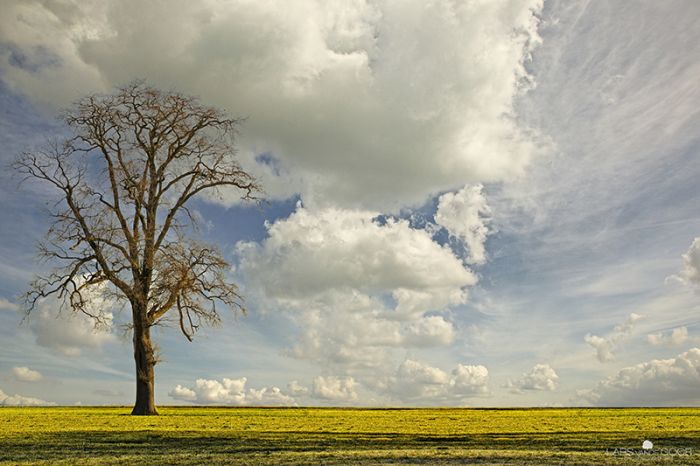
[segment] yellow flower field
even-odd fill
[[[21,408],[2,407],[0,411],[0,464],[285,464],[312,463],[335,464],[399,464],[403,463],[448,464],[700,464],[700,409],[679,408],[643,409],[351,409],[317,408],[211,408],[171,407],[161,408],[159,417],[132,417],[126,407],[87,408],[83,407]],[[643,440],[653,441],[653,449],[642,450]]]

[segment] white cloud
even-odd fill
[[[261,244],[239,243],[237,247],[240,260],[239,270],[266,308],[288,310],[297,323],[301,333],[290,353],[297,357],[345,365],[375,366],[385,360],[391,348],[445,345],[454,341],[455,329],[446,316],[433,314],[467,302],[466,288],[476,283],[476,277],[450,249],[434,242],[429,232],[412,228],[406,220],[389,220],[383,224],[375,220],[376,212],[330,209],[312,211],[300,206],[290,217],[268,225],[268,237]]]
[[[512,393],[522,393],[525,391],[552,391],[557,388],[559,378],[555,370],[547,364],[537,364],[529,371],[525,373],[518,379],[514,381],[509,380],[505,387],[510,388]]]
[[[4,298],[0,298],[0,311],[6,310],[9,311],[15,311],[19,310],[19,306],[14,303],[11,302]]]
[[[260,389],[249,388],[246,396],[247,404],[256,405],[294,406],[296,405],[294,398],[285,394],[278,387],[272,386],[274,387],[264,387]]]
[[[0,41],[7,46],[2,48],[0,69],[8,73],[6,81],[12,88],[33,95],[32,100],[41,104],[56,106],[64,105],[77,96],[77,92],[99,89],[102,85],[99,71],[87,63],[79,57],[78,42],[96,34],[104,26],[100,19],[104,17],[98,6],[92,7],[65,2],[60,4],[50,3],[13,1],[6,4],[8,15],[3,15],[0,24]]]
[[[614,327],[614,334],[626,335],[630,334],[633,328],[638,321],[644,318],[644,316],[634,313],[630,313],[624,323]]]
[[[487,394],[488,392],[489,373],[487,368],[482,365],[465,365],[459,364],[452,372],[451,387],[453,392],[458,395]]]
[[[35,382],[40,381],[43,377],[39,371],[33,370],[27,367],[13,367],[12,371],[16,379],[20,381],[31,382]]]
[[[449,386],[450,379],[448,374],[441,369],[429,366],[419,362],[407,359],[399,367],[397,371],[396,377],[389,381],[389,389],[393,394],[403,398],[434,398],[443,396]]]
[[[193,390],[189,388],[179,385],[178,385],[167,394],[172,398],[178,400],[194,402],[198,401],[198,397],[197,393]]]
[[[689,340],[687,327],[682,326],[673,329],[670,333],[666,334],[661,332],[647,335],[647,341],[654,346],[667,345],[680,345]]]
[[[468,255],[468,262],[474,264],[484,264],[487,258],[484,244],[489,233],[490,211],[487,201],[482,192],[483,185],[466,186],[455,193],[446,193],[439,198],[437,211],[435,215],[435,222],[448,230],[449,234],[462,240]]]
[[[289,218],[280,220],[268,226],[268,237],[261,246],[251,243],[239,243],[242,260],[241,269],[246,271],[251,280],[260,283],[267,295],[290,301],[321,295],[327,290],[356,289],[364,293],[389,290],[397,301],[397,311],[405,315],[430,309],[439,309],[464,302],[465,296],[463,288],[476,283],[476,278],[449,249],[436,244],[425,230],[411,228],[406,220],[389,220],[384,226],[375,220],[379,212],[332,209],[313,211],[300,206]]]
[[[606,337],[602,337],[588,333],[583,340],[596,350],[596,357],[601,362],[607,362],[614,359],[614,352],[625,339],[629,337],[637,321],[644,317],[635,313],[630,313],[626,321],[622,324],[615,326],[613,332]]]
[[[50,298],[42,301],[29,317],[29,327],[36,336],[36,343],[41,346],[55,350],[66,356],[73,357],[81,355],[83,349],[99,349],[105,344],[115,340],[115,336],[111,332],[112,313],[104,307],[98,309],[105,324],[97,325],[93,319],[81,313],[76,313],[66,309],[59,313],[59,303],[54,299]],[[95,301],[96,308],[100,308],[105,302]]]
[[[406,359],[398,367],[395,374],[377,382],[373,388],[394,398],[406,402],[452,403],[459,402],[468,397],[479,396],[488,394],[489,373],[487,368],[481,365],[466,365],[458,364],[450,374],[443,370],[415,360]]]
[[[588,334],[584,336],[584,341],[596,350],[596,355],[597,359],[601,362],[606,362],[612,360],[614,357],[612,351],[612,345],[611,341],[605,338],[596,335]]]
[[[55,405],[55,403],[35,398],[22,396],[16,394],[11,396],[6,394],[0,389],[0,406],[46,406]]]
[[[513,100],[531,85],[525,64],[538,41],[537,26],[542,0],[466,3],[382,2],[301,0],[290,9],[284,1],[179,2],[163,4],[121,0],[87,4],[55,4],[36,1],[6,3],[0,27],[0,42],[11,44],[0,56],[0,72],[8,85],[38,101],[63,106],[75,98],[77,92],[105,89],[140,76],[156,85],[202,95],[204,99],[248,118],[240,138],[241,158],[250,169],[259,173],[272,196],[286,196],[299,190],[306,203],[387,209],[422,202],[430,194],[460,187],[466,182],[494,182],[520,175],[536,151],[530,135],[520,129],[513,116]],[[275,168],[254,162],[256,154],[272,153],[277,161]]]
[[[695,238],[688,251],[682,255],[684,268],[679,277],[687,283],[700,286],[700,237]]]
[[[581,390],[576,393],[580,401],[603,406],[623,406],[627,405],[646,406],[666,406],[696,404],[700,403],[700,396],[697,389],[700,384],[700,348],[693,348],[670,359],[653,360],[624,368],[614,375],[599,382],[593,389]]]
[[[658,332],[660,333],[650,334],[647,335],[647,340],[651,345],[658,346],[663,344],[665,339],[663,333]]]
[[[453,342],[455,335],[455,330],[453,325],[441,316],[425,316],[405,326],[406,331],[400,342],[402,346],[407,346],[424,347],[431,346],[448,345]]]
[[[319,376],[314,378],[313,382],[312,395],[317,398],[335,401],[353,401],[357,400],[358,396],[356,392],[357,383],[353,377]]]
[[[291,396],[300,396],[307,395],[310,391],[308,387],[301,385],[298,381],[294,380],[287,384],[287,389]]]
[[[297,404],[293,398],[285,394],[277,387],[265,387],[258,389],[250,388],[246,389],[247,377],[236,379],[224,378],[220,381],[212,379],[197,379],[193,387],[185,387],[179,384],[169,392],[169,396],[174,399],[199,404],[211,404],[243,406],[248,405],[268,405],[291,406]]]

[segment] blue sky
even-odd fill
[[[180,5],[132,2],[10,2],[0,22],[0,161],[7,166],[19,152],[66,131],[55,118],[59,110],[84,93],[108,91],[135,78],[193,95],[246,119],[238,143],[240,163],[262,181],[270,201],[261,207],[241,203],[236,192],[195,201],[203,223],[202,237],[223,249],[250,309],[246,316],[225,315],[223,327],[201,330],[191,344],[174,328],[157,328],[156,336],[164,361],[156,367],[157,401],[161,404],[438,405],[506,406],[583,405],[697,405],[700,401],[700,196],[696,187],[700,171],[699,5],[695,2],[471,1],[428,4],[421,2],[299,2],[184,2]],[[22,324],[17,298],[33,275],[47,268],[34,260],[35,245],[49,225],[44,206],[56,195],[44,187],[25,184],[20,190],[8,169],[0,177],[0,404],[130,404],[133,397],[133,364],[129,339],[120,327],[129,313],[114,309],[114,326],[96,333],[84,317],[59,312],[49,299]]]

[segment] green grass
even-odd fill
[[[130,417],[128,407],[96,408],[0,408],[0,464],[297,464],[301,463],[348,464],[368,463],[375,464],[466,464],[700,464],[700,409],[327,409],[305,408],[161,408],[159,417]],[[652,439],[656,448],[693,448],[693,456],[645,455],[610,455],[605,449],[626,448],[640,451],[643,439]]]

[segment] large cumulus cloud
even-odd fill
[[[445,311],[451,307],[467,302],[467,288],[477,283],[477,278],[449,248],[438,244],[426,230],[412,228],[407,220],[378,221],[374,212],[330,209],[311,211],[300,206],[294,214],[269,226],[267,239],[262,243],[239,243],[238,248],[241,271],[260,301],[275,310],[288,310],[299,325],[301,334],[291,353],[297,357],[346,366],[373,366],[384,362],[392,347],[423,347],[449,344],[454,340],[455,328]]]
[[[248,117],[242,134],[240,155],[247,167],[262,176],[271,197],[285,197],[300,191],[306,203],[390,209],[423,201],[430,194],[457,188],[469,182],[506,180],[520,174],[532,158],[536,147],[528,132],[519,127],[513,114],[513,100],[531,85],[525,64],[538,41],[537,26],[542,0],[474,2],[299,1],[290,9],[285,1],[172,2],[105,1],[99,2],[7,2],[0,25],[0,71],[5,82],[12,88],[48,105],[64,105],[85,91],[104,90],[141,76],[155,85],[201,95],[206,102],[222,106],[237,115]],[[270,153],[275,163],[255,163],[256,155]]]

